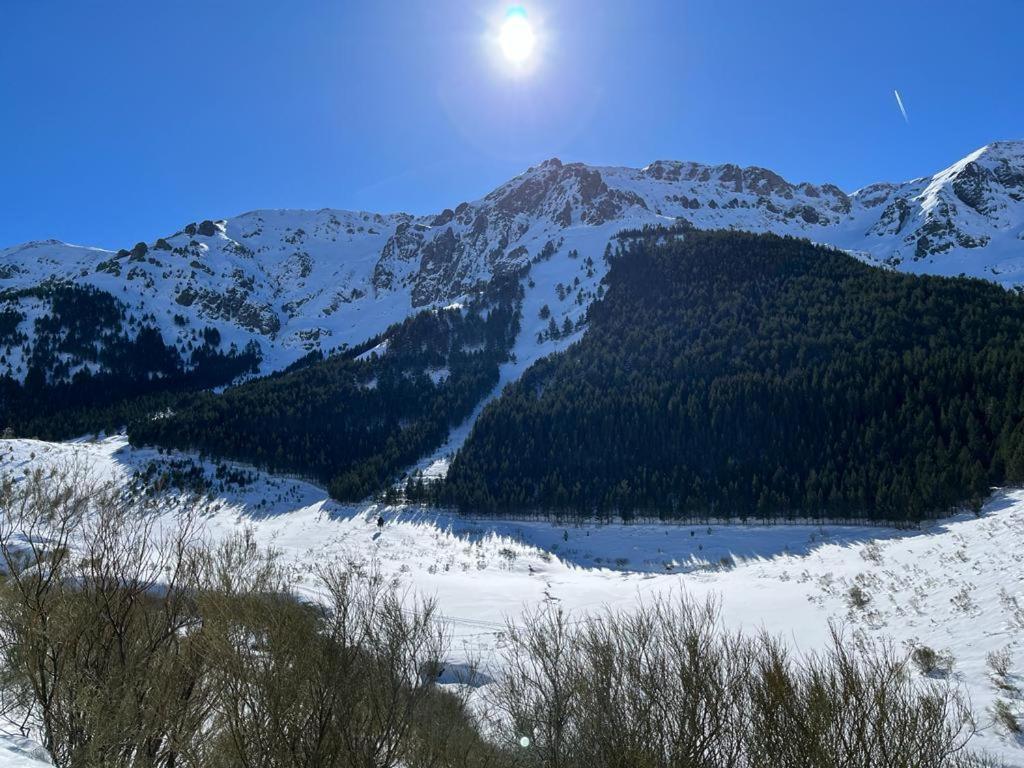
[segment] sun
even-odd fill
[[[514,6],[508,10],[499,32],[498,41],[505,59],[511,64],[521,66],[529,62],[534,53],[536,45],[536,35],[523,6]]]

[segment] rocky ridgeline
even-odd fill
[[[457,302],[498,275],[527,274],[539,262],[581,255],[594,260],[600,280],[604,247],[619,230],[685,221],[699,228],[726,228],[794,235],[843,248],[872,263],[908,271],[984,277],[1010,287],[1024,284],[1024,142],[999,142],[984,147],[934,175],[902,183],[879,183],[848,194],[832,184],[790,183],[770,169],[659,160],[641,169],[590,166],[548,159],[479,199],[427,216],[340,211],[259,210],[228,219],[191,223],[177,232],[115,252],[46,240],[0,250],[0,373],[23,374],[37,319],[50,313],[44,292],[25,290],[52,282],[84,284],[108,292],[124,305],[125,318],[156,325],[166,340],[184,350],[204,327],[217,328],[226,347],[256,341],[263,352],[263,371],[280,369],[310,351],[356,345],[420,308]]]

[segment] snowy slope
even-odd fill
[[[525,610],[547,602],[560,605],[576,619],[606,606],[625,608],[658,594],[686,592],[697,598],[719,596],[727,625],[753,631],[764,628],[804,653],[825,646],[831,621],[839,621],[849,633],[863,632],[907,650],[921,643],[953,656],[952,677],[967,691],[982,731],[974,746],[1000,755],[1010,766],[1024,766],[1024,740],[1008,735],[995,725],[989,708],[1001,697],[1024,719],[1024,700],[998,687],[985,661],[988,652],[1009,650],[1016,686],[1024,685],[1024,491],[998,491],[980,515],[954,518],[918,531],[802,525],[758,526],[613,525],[557,526],[546,523],[455,518],[419,510],[337,505],[315,486],[254,472],[245,486],[217,485],[205,529],[214,538],[248,524],[261,541],[274,545],[303,573],[324,560],[346,558],[378,563],[385,573],[422,594],[435,595],[454,632],[452,663],[476,659],[493,672],[500,653],[504,621],[519,622]],[[79,458],[99,475],[126,483],[147,464],[181,460],[186,455],[131,449],[121,437],[101,441],[57,444],[26,440],[0,440],[0,465],[16,473],[30,466]],[[854,607],[848,593],[855,584],[870,598],[865,607]],[[375,525],[378,512],[390,520],[381,535]],[[167,497],[168,515],[175,507],[174,497]],[[212,479],[215,467],[204,465]]]
[[[46,752],[40,745],[31,739],[15,734],[0,733],[0,768],[40,768],[52,765]]]
[[[182,349],[206,325],[218,328],[226,346],[256,340],[263,351],[263,372],[280,369],[312,349],[328,350],[365,341],[419,308],[456,301],[499,274],[527,275],[524,339],[542,355],[558,341],[544,335],[550,321],[535,322],[546,304],[559,327],[582,317],[606,269],[602,256],[611,236],[623,229],[685,220],[700,228],[727,228],[795,235],[846,249],[870,262],[908,271],[984,277],[1012,287],[1024,281],[1024,142],[998,142],[980,149],[933,176],[898,184],[875,184],[848,195],[833,185],[793,184],[767,169],[658,160],[642,169],[564,164],[554,158],[530,169],[480,199],[428,216],[337,211],[270,210],[250,212],[230,219],[189,224],[176,233],[116,253],[43,240],[0,250],[0,307],[22,314],[18,331],[32,341],[34,319],[47,310],[38,299],[4,299],[3,292],[57,280],[96,286],[125,303],[129,314],[146,319]],[[0,371],[22,379],[26,371],[20,344],[0,345]]]

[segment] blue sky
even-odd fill
[[[528,166],[555,155],[567,161],[640,166],[659,158],[763,165],[795,181],[835,182],[848,191],[876,180],[899,180],[933,172],[993,139],[1024,137],[1021,54],[1024,2],[1018,0],[846,2],[738,0],[734,2],[521,0],[540,40],[530,72],[513,71],[499,56],[493,33],[511,4],[460,0],[348,2],[344,0],[120,2],[92,0],[0,0],[0,245],[47,237],[117,248],[171,232],[192,220],[229,216],[258,207],[330,207],[425,213],[478,197]],[[905,123],[892,94],[899,88],[910,117]]]

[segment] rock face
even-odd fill
[[[932,176],[901,183],[878,183],[848,194],[833,185],[793,184],[768,169],[660,160],[642,168],[596,167],[550,159],[530,169],[479,200],[426,216],[324,210],[261,210],[226,219],[190,223],[177,232],[115,252],[43,240],[0,250],[0,312],[23,320],[0,340],[0,374],[24,375],[18,364],[32,341],[34,320],[45,314],[45,307],[11,295],[49,280],[82,283],[107,291],[123,303],[126,315],[146,318],[183,349],[206,326],[217,328],[227,345],[257,341],[264,353],[263,371],[279,369],[315,348],[330,349],[363,341],[420,308],[456,302],[498,275],[520,275],[567,304],[551,311],[556,322],[578,321],[605,269],[601,255],[618,230],[685,221],[699,228],[726,228],[794,235],[843,248],[871,263],[908,271],[985,277],[1010,287],[1024,283],[1024,142],[998,142],[982,148]],[[583,263],[587,268],[562,269],[556,264]]]

